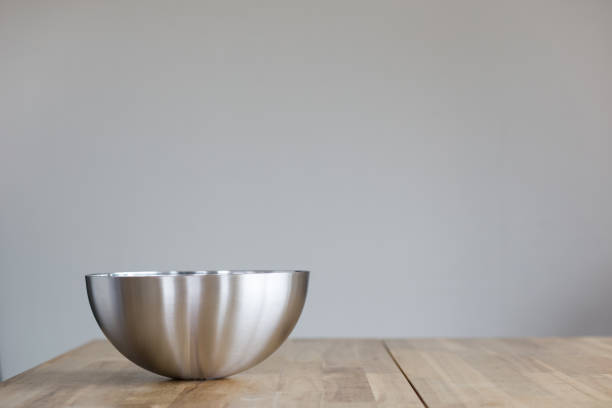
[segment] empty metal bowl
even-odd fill
[[[110,342],[126,357],[141,367],[164,376],[180,379],[212,379],[224,377],[240,372],[262,361],[277,349],[290,334],[300,315],[306,298],[309,271],[271,271],[204,271],[182,272],[128,272],[86,275],[86,282],[88,297],[95,319]]]

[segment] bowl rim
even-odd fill
[[[207,276],[222,276],[245,275],[268,274],[284,274],[307,273],[311,272],[307,270],[298,270],[250,269],[238,269],[236,270],[192,270],[170,271],[128,271],[122,272],[100,273],[88,274],[84,276],[88,278],[98,277],[111,278],[148,277],[172,277]]]

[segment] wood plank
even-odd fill
[[[538,408],[589,407],[595,408],[612,407],[612,338],[583,337],[579,338],[482,339],[409,339],[387,340],[386,345],[428,408],[491,407],[534,407]]]
[[[380,340],[309,339],[288,341],[271,357],[256,367],[226,379],[213,381],[173,381],[148,372],[136,366],[123,357],[106,341],[94,341],[4,382],[0,383],[0,407],[122,407],[129,408],[152,407],[161,408],[204,407],[423,407],[418,398]]]

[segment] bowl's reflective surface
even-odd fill
[[[278,348],[291,332],[299,317],[306,298],[309,271],[202,271],[198,272],[132,272],[86,275],[86,283],[88,296],[93,313],[104,334],[123,355],[143,368],[168,377],[184,379],[208,379],[224,377],[244,370],[263,360]]]

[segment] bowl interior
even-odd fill
[[[203,270],[199,271],[145,271],[123,272],[119,272],[95,274],[85,275],[91,277],[129,277],[152,276],[181,276],[204,275],[232,275],[255,274],[262,274],[281,273],[285,274],[296,273],[305,273],[308,271],[296,270]]]

